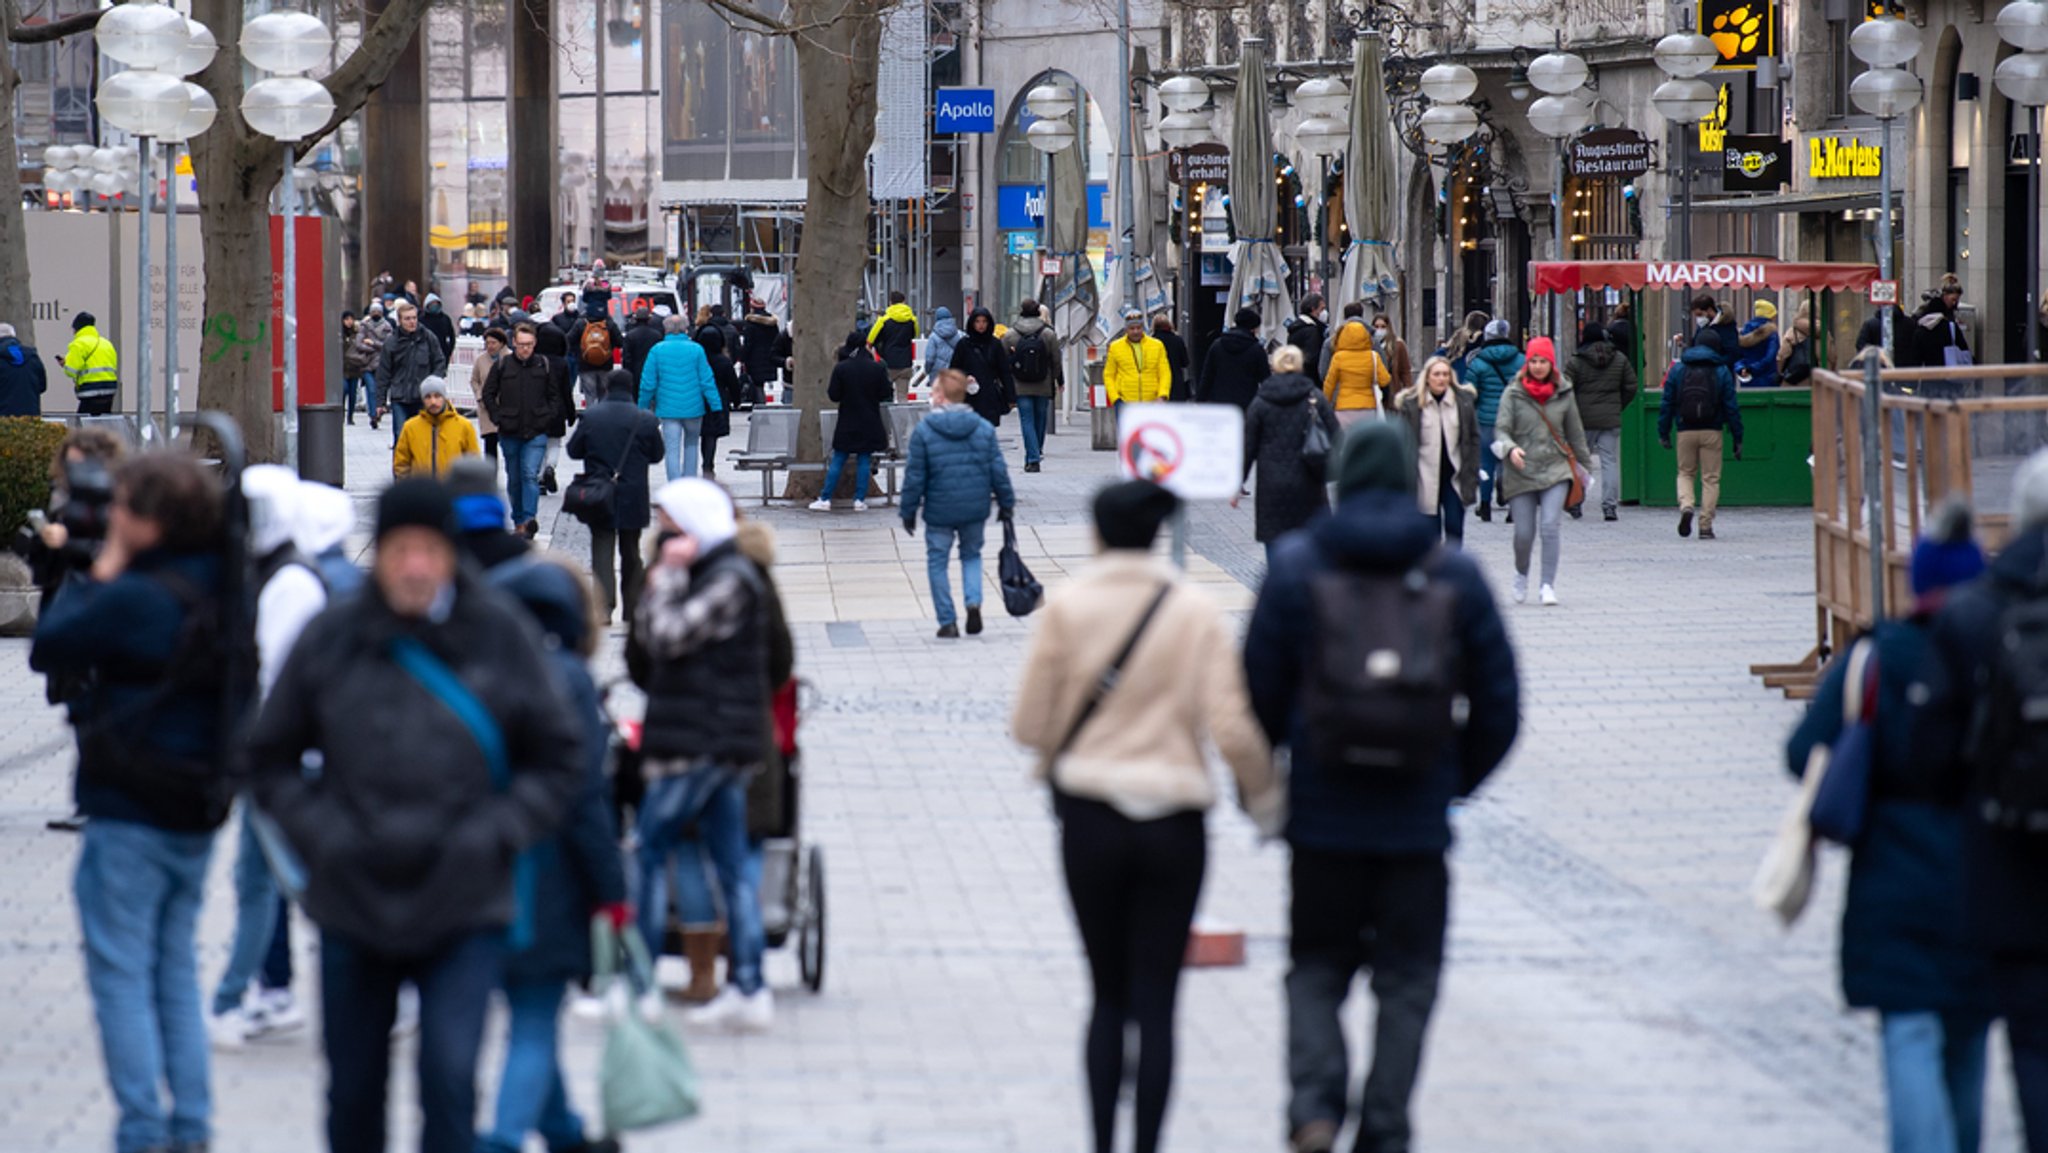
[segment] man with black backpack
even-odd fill
[[[1341,1011],[1358,970],[1368,967],[1377,1003],[1372,1069],[1364,1084],[1358,1150],[1407,1150],[1411,1144],[1408,1111],[1442,969],[1448,909],[1449,805],[1474,792],[1506,755],[1518,731],[1519,694],[1515,658],[1490,592],[1474,562],[1461,552],[1442,550],[1432,521],[1416,515],[1414,447],[1400,424],[1372,422],[1348,430],[1331,465],[1340,500],[1333,514],[1278,540],[1247,634],[1244,659],[1255,711],[1273,745],[1292,748],[1286,837],[1292,849],[1291,967],[1288,977],[1291,1147],[1299,1153],[1328,1153],[1343,1126],[1350,1092]]]
[[[2048,904],[2041,895],[2048,878],[2048,711],[2040,707],[2048,697],[2048,452],[2037,452],[2022,465],[2013,481],[2012,535],[1984,578],[1954,590],[1933,624],[1934,659],[1916,677],[1915,689],[1931,697],[1912,747],[1930,761],[1928,776],[1966,783],[1962,891],[1951,895],[1959,905],[1965,939],[1990,959],[1990,1000],[2005,1022],[2013,1071],[2030,1153],[2048,1153]]]
[[[1680,507],[1679,536],[1691,536],[1695,514],[1695,477],[1699,482],[1698,514],[1701,540],[1715,540],[1714,524],[1719,497],[1724,428],[1735,460],[1741,460],[1743,434],[1736,381],[1723,355],[1720,333],[1708,329],[1671,366],[1663,385],[1659,422],[1659,438],[1666,450],[1673,449],[1673,424],[1677,426],[1677,495]]]
[[[87,575],[71,577],[39,620],[29,658],[35,671],[80,677],[83,686],[65,702],[81,740],[76,795],[85,823],[75,885],[86,967],[111,1094],[118,1111],[117,1146],[121,1149],[204,1150],[211,1139],[208,1057],[194,938],[214,836],[233,801],[225,729],[240,687],[226,671],[231,637],[246,637],[246,618],[224,611],[223,497],[216,479],[189,455],[161,450],[129,458],[117,470],[106,540]]]
[[[1043,317],[1039,302],[1027,298],[1020,303],[1018,316],[1002,339],[1008,355],[1016,386],[1016,405],[1022,425],[1026,472],[1039,472],[1056,389],[1064,383],[1060,354],[1060,340]]]

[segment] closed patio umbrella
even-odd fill
[[[1293,307],[1286,285],[1287,270],[1275,238],[1276,195],[1272,171],[1273,139],[1267,104],[1267,79],[1264,42],[1254,37],[1242,40],[1237,87],[1234,97],[1230,165],[1230,216],[1236,239],[1229,250],[1233,268],[1230,292],[1230,312],[1247,307],[1257,309],[1262,320],[1259,336],[1269,347],[1278,343]]]
[[[1344,207],[1349,236],[1333,308],[1358,300],[1382,310],[1393,310],[1399,289],[1392,244],[1396,177],[1384,78],[1384,42],[1377,33],[1361,35],[1355,43],[1350,134],[1344,177]]]
[[[1054,331],[1067,338],[1086,333],[1095,323],[1099,304],[1095,274],[1086,252],[1090,220],[1084,172],[1086,158],[1076,146],[1051,154],[1051,244],[1060,264],[1047,305],[1051,308]]]

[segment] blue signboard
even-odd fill
[[[934,134],[990,133],[995,132],[996,116],[995,90],[991,88],[942,87],[937,89],[933,130]]]
[[[1041,228],[1043,212],[1042,185],[1005,184],[998,186],[997,226],[1001,231]],[[1107,184],[1087,185],[1090,229],[1107,228],[1106,206]]]

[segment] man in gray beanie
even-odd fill
[[[1331,470],[1339,495],[1334,513],[1278,540],[1247,634],[1244,661],[1255,710],[1271,743],[1292,750],[1286,837],[1292,849],[1291,968],[1288,977],[1291,1147],[1303,1153],[1328,1153],[1343,1127],[1350,1093],[1340,1015],[1357,971],[1370,964],[1377,1009],[1372,1071],[1364,1083],[1358,1149],[1407,1149],[1410,1141],[1408,1110],[1443,964],[1448,905],[1449,805],[1474,792],[1506,755],[1518,731],[1519,695],[1514,655],[1492,596],[1475,564],[1462,552],[1439,549],[1435,525],[1415,506],[1416,454],[1404,424],[1362,422],[1346,431]]]

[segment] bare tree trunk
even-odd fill
[[[19,151],[14,118],[14,99],[19,80],[4,33],[16,25],[15,0],[0,0],[0,321],[16,325],[26,344],[35,338],[30,323],[32,299],[25,232],[26,223],[18,159]]]
[[[827,381],[846,327],[852,323],[866,259],[870,197],[866,158],[874,137],[882,0],[793,0],[787,21],[800,30],[794,37],[809,167],[807,202],[793,288],[795,378],[800,412],[798,460],[814,463],[825,459],[819,414],[825,406]],[[786,495],[792,498],[814,496],[822,486],[821,473],[791,474]]]

